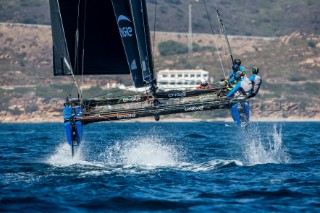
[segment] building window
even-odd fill
[[[171,77],[175,77],[175,75],[173,74],[171,74]]]
[[[181,79],[182,75],[183,74],[178,74],[178,78],[179,76]]]
[[[168,76],[165,74],[164,73],[163,78],[166,78]]]
[[[200,77],[202,76],[199,74],[197,74],[198,79]]]
[[[207,74],[203,74],[203,77],[208,77],[208,75]]]
[[[184,77],[189,77],[189,75],[188,74],[184,74]]]
[[[190,77],[195,77],[195,75],[193,74],[191,74]]]

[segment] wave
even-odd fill
[[[268,200],[274,199],[275,200],[286,198],[291,198],[289,197],[298,198],[312,197],[312,195],[310,194],[303,193],[286,189],[279,189],[281,190],[271,191],[264,190],[260,191],[254,190],[249,190],[237,192],[230,194],[230,197],[235,198],[264,198]]]
[[[195,205],[195,203],[190,202],[163,200],[161,198],[157,199],[137,198],[133,197],[115,196],[104,200],[94,200],[91,202],[84,203],[76,206],[82,208],[89,209],[92,211],[98,210],[99,211],[107,209],[118,212],[134,211],[177,211],[175,210],[184,211],[188,211],[189,208]]]
[[[190,134],[186,135],[186,137],[191,138],[208,138],[208,136],[201,134],[195,133]]]
[[[213,170],[237,166],[243,166],[243,164],[241,161],[237,160],[230,160],[216,159],[208,162],[200,163],[182,163],[177,166],[176,169],[185,171],[200,172],[207,172]]]

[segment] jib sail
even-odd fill
[[[98,75],[131,74],[136,87],[142,87],[145,83],[149,83],[148,77],[153,79],[153,66],[151,53],[149,31],[146,11],[142,13],[141,9],[146,9],[144,0],[132,1],[141,7],[134,7],[130,0],[109,0],[99,1],[77,0],[50,0],[51,20],[53,44],[53,57],[54,75],[69,75],[73,73],[75,75]],[[136,24],[136,19],[143,19],[143,23]],[[142,18],[136,18],[139,14]],[[139,25],[136,30],[135,25]]]

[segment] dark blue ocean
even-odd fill
[[[160,122],[140,123],[123,122],[125,123],[112,123],[92,124],[84,127],[84,140],[73,159],[71,155],[71,150],[65,139],[63,123],[45,124],[0,124],[1,141],[0,146],[0,211],[5,212],[251,212],[320,212],[320,123],[253,123],[247,130],[234,128],[224,123],[164,123]]]

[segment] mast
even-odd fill
[[[220,14],[218,9],[216,9],[218,20],[219,20],[220,28],[222,32],[223,33],[227,43],[229,54],[233,65],[233,55],[232,53],[230,44],[228,38],[227,33],[224,26],[221,17],[220,19]]]

